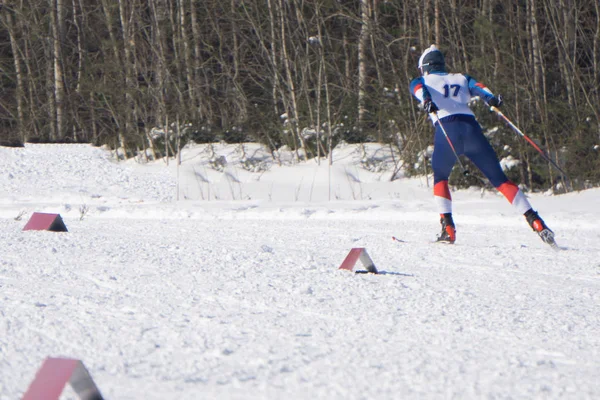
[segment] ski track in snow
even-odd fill
[[[174,176],[172,168],[114,163],[103,150],[81,145],[69,146],[29,145],[24,149],[0,149],[1,184],[6,188],[0,203],[0,399],[18,399],[24,393],[44,358],[61,356],[81,359],[106,399],[257,399],[542,398],[592,399],[600,397],[600,251],[597,206],[600,190],[562,196],[534,196],[531,201],[540,210],[566,250],[555,252],[541,242],[519,218],[499,199],[468,191],[455,193],[458,242],[454,246],[432,243],[439,226],[428,188],[421,188],[422,198],[321,203],[219,202],[173,202]],[[31,211],[60,212],[70,232],[66,233],[21,231]],[[352,247],[366,247],[382,274],[355,274],[337,269]],[[91,204],[90,213],[80,220],[79,204]],[[29,211],[21,221],[13,219],[23,209]]]

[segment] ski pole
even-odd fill
[[[567,175],[541,148],[531,139],[526,135],[519,129],[495,106],[491,106],[490,109],[498,115],[517,133],[533,146],[545,160],[552,164],[556,169],[562,173],[565,178]]]
[[[448,135],[440,119],[435,111],[431,113],[435,116],[435,117],[443,133],[453,152],[456,158],[464,176],[469,176],[470,172],[465,168],[460,159],[451,140]]]

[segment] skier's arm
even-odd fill
[[[432,101],[431,96],[428,90],[422,77],[420,77],[413,80],[410,84],[410,90],[413,96],[422,103],[423,109],[428,113],[437,112],[439,109],[436,104]]]
[[[499,106],[502,102],[501,97],[496,97],[483,83],[479,82],[470,76],[465,74],[468,84],[469,90],[472,96],[478,96],[482,98],[487,104],[492,105]]]
[[[410,86],[410,91],[413,96],[423,104],[427,99],[431,100],[431,96],[426,86],[423,78],[419,77],[411,81]]]

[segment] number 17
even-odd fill
[[[449,97],[450,95],[450,89],[454,89],[453,90],[452,96],[455,97],[457,96],[461,87],[460,85],[456,84],[450,85],[446,84],[443,88],[444,88],[444,97]]]

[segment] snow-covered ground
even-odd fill
[[[485,399],[600,399],[600,193],[597,189],[557,196],[531,194],[530,201],[555,231],[563,251],[555,252],[542,242],[504,199],[491,191],[469,190],[454,192],[458,242],[452,246],[431,243],[440,227],[426,178],[388,180],[394,163],[384,149],[366,147],[367,159],[356,145],[337,149],[333,167],[311,161],[293,165],[284,153],[281,167],[258,146],[213,146],[195,146],[184,151],[179,169],[176,162],[116,162],[106,150],[84,145],[29,145],[20,149],[0,148],[0,400],[20,399],[46,356],[81,359],[106,399]],[[337,268],[353,247],[365,247],[382,274],[354,274]],[[22,230],[33,211],[61,214],[69,233]],[[371,160],[367,171],[360,160]],[[214,162],[222,155],[228,164]]]

